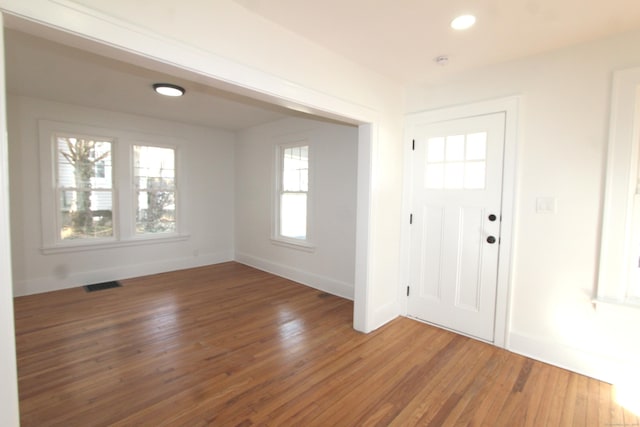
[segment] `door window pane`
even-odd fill
[[[465,168],[464,189],[481,189],[485,188],[485,162],[469,162],[465,164]]]
[[[465,165],[461,162],[456,163],[445,163],[444,184],[444,188],[449,189],[460,189],[464,187],[464,177]]]
[[[427,162],[440,162],[444,161],[444,155],[445,139],[442,137],[438,137],[436,138],[432,138],[428,139],[427,144]]]
[[[459,189],[476,190],[485,188],[486,166],[487,132],[477,132],[464,135],[451,135],[444,137],[436,137],[427,139],[427,147],[425,173],[425,187],[429,189],[441,189],[454,190]]]
[[[444,163],[437,163],[435,164],[427,164],[426,168],[425,179],[425,184],[426,188],[433,189],[442,189],[444,186]]]
[[[446,141],[446,161],[460,161],[464,160],[465,135],[453,135],[451,136],[447,136]]]
[[[483,132],[479,133],[467,134],[466,145],[466,160],[484,160],[486,157],[486,148],[487,132]]]

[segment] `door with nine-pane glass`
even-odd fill
[[[415,126],[413,132],[411,209],[412,215],[410,257],[410,283],[407,312],[410,316],[491,342],[494,338],[495,306],[500,239],[505,113],[490,114]]]

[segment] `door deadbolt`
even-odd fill
[[[494,214],[490,214],[488,217],[489,221],[494,222],[497,218],[498,217]]]

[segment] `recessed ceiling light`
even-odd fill
[[[178,97],[183,95],[185,93],[185,89],[179,86],[173,84],[163,83],[157,83],[152,85],[156,92],[162,95],[174,97]]]
[[[450,26],[455,30],[465,30],[473,26],[476,21],[476,17],[472,15],[462,15],[457,17],[451,22]]]

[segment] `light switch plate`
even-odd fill
[[[548,213],[555,214],[557,209],[556,197],[538,197],[536,200],[536,213],[543,213],[550,214]]]

